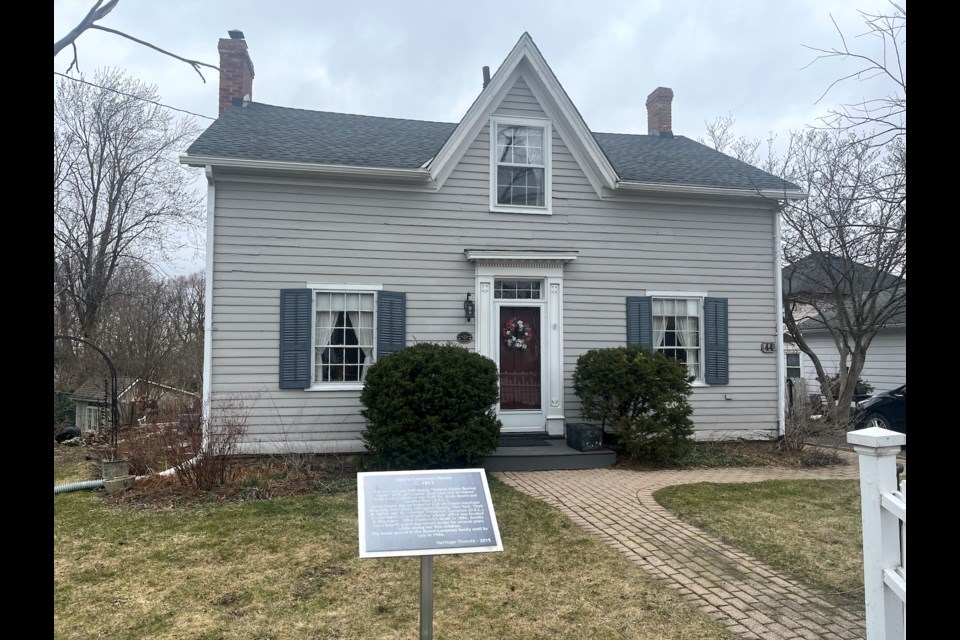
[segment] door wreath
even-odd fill
[[[533,332],[531,326],[518,318],[514,317],[505,322],[502,332],[502,336],[507,347],[517,349],[527,349],[529,345],[533,342]]]

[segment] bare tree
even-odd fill
[[[54,212],[55,293],[63,306],[69,306],[77,330],[86,338],[95,337],[98,318],[108,298],[121,292],[110,285],[122,261],[146,261],[163,257],[175,247],[183,231],[196,228],[202,220],[201,196],[192,185],[192,175],[179,164],[177,154],[198,132],[191,119],[176,120],[167,109],[145,100],[157,101],[157,90],[112,69],[96,73],[96,86],[62,79],[57,86],[54,104]]]
[[[168,368],[168,380],[180,388],[199,393],[202,385],[205,308],[205,275],[203,270],[192,274],[175,278],[167,282],[168,298],[169,329],[174,341],[174,350]]]
[[[776,136],[773,132],[769,133],[766,141],[744,135],[737,135],[734,131],[735,118],[729,113],[724,116],[719,116],[711,121],[705,121],[706,137],[698,137],[697,142],[709,146],[744,163],[758,167],[770,173],[779,174],[783,168],[784,159],[777,154],[774,148]],[[765,151],[765,155],[761,157],[761,146]]]
[[[104,307],[98,329],[100,344],[109,351],[117,369],[127,376],[155,382],[170,383],[166,374],[177,344],[170,328],[170,296],[166,280],[154,276],[151,270],[138,262],[128,262],[117,271],[112,286],[118,294],[111,296],[109,305]],[[146,388],[147,400],[152,389]]]
[[[205,83],[205,79],[199,67],[207,67],[219,71],[219,68],[213,65],[195,60],[184,58],[141,39],[132,36],[124,32],[97,24],[101,20],[114,10],[120,0],[97,0],[82,20],[65,36],[54,43],[53,54],[54,58],[69,44],[73,50],[73,58],[67,72],[74,68],[79,69],[76,41],[79,36],[89,29],[104,31],[130,40],[188,64],[195,70]]]
[[[852,47],[834,21],[840,40],[840,46],[829,48],[806,47],[820,54],[810,64],[825,60],[838,60],[853,65],[853,69],[830,84],[822,96],[821,101],[836,85],[850,81],[869,81],[878,78],[884,80],[887,87],[887,94],[840,105],[830,110],[829,115],[822,120],[826,128],[843,130],[858,129],[859,135],[879,146],[906,135],[906,18],[905,3],[890,2],[889,10],[881,13],[860,12],[867,29],[860,37],[866,40]]]
[[[885,147],[874,146],[872,137],[840,131],[811,131],[793,136],[787,177],[810,194],[806,200],[789,202],[782,211],[784,274],[784,322],[789,333],[814,365],[828,405],[828,414],[842,424],[848,422],[851,402],[872,341],[880,330],[902,316],[906,308],[906,207],[903,140],[894,140]],[[834,372],[827,371],[805,338],[804,329],[826,331],[832,337],[839,359],[839,398],[834,398],[828,381]]]
[[[111,291],[98,319],[96,331],[98,345],[109,355],[120,376],[149,380],[192,392],[200,392],[202,377],[204,334],[204,272],[174,277],[160,277],[141,262],[125,261],[118,266],[110,285]],[[54,357],[55,386],[73,388],[91,379],[102,378],[104,374],[102,358],[80,349],[72,350],[65,347],[73,341],[56,341]],[[154,387],[144,386],[144,400],[151,400]]]

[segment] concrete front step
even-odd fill
[[[543,437],[544,446],[501,446],[485,458],[482,466],[488,471],[527,471],[577,469],[592,469],[612,466],[616,460],[616,454],[607,448],[590,451],[579,451],[567,446],[565,439]]]

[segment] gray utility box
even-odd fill
[[[571,423],[566,425],[566,441],[568,446],[579,451],[589,451],[601,449],[603,448],[602,426],[583,423]]]

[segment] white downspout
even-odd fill
[[[773,255],[773,267],[775,287],[776,307],[775,329],[776,327],[777,395],[778,429],[780,439],[785,436],[785,365],[783,334],[783,315],[782,280],[780,264],[781,240],[780,212],[787,203],[785,202],[774,209],[775,248]]]

